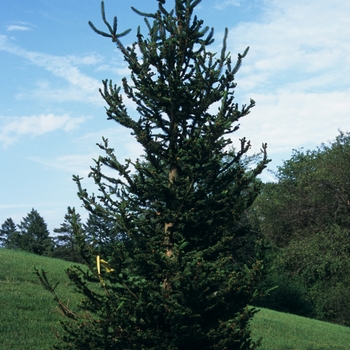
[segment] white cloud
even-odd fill
[[[236,6],[236,7],[241,5],[240,2],[242,1],[238,0],[227,0],[223,1],[218,1],[215,5],[214,7],[217,9],[221,10],[224,9],[229,6]]]
[[[121,67],[117,67],[110,65],[105,64],[98,67],[97,71],[107,71],[115,74],[121,76],[126,77],[130,76],[130,70],[127,66]]]
[[[65,57],[73,64],[76,65],[95,65],[100,62],[103,61],[103,57],[101,55],[95,54],[87,54],[81,56],[69,55]]]
[[[70,88],[60,90],[61,100],[69,101],[70,100],[78,100],[82,102],[89,102],[95,104],[100,102],[100,97],[98,100],[98,90],[101,86],[101,82],[81,72],[78,67],[82,65],[94,65],[98,63],[102,60],[102,57],[98,55],[90,54],[78,56],[71,55],[65,56],[58,56],[39,52],[29,51],[22,48],[11,43],[6,36],[0,34],[0,50],[10,53],[23,58],[35,65],[43,68],[51,73],[55,76],[63,79],[69,83]],[[47,98],[55,96],[55,90],[51,94],[49,90],[45,90],[45,94],[41,95]],[[40,89],[36,94],[34,90],[34,96],[42,92]],[[26,94],[31,96],[31,93]]]
[[[292,149],[304,146],[311,149],[322,143],[335,138],[339,128],[346,132],[349,128],[350,102],[350,28],[348,21],[350,14],[350,2],[325,0],[321,2],[313,0],[307,2],[301,1],[283,1],[272,0],[264,2],[265,8],[258,22],[242,22],[229,30],[228,47],[234,58],[237,52],[243,52],[246,47],[250,45],[250,50],[236,78],[238,84],[236,92],[237,102],[248,103],[250,96],[257,102],[250,115],[241,120],[241,129],[238,134],[252,140],[256,152],[263,141],[269,143],[269,153],[273,155],[289,154]]]
[[[30,207],[30,205],[28,204],[8,204],[4,205],[0,205],[0,209],[12,209],[21,208]]]
[[[297,81],[306,81],[310,78],[328,76],[327,81],[323,84],[319,81],[320,87],[335,88],[345,85],[349,86],[350,80],[350,44],[348,39],[350,35],[350,28],[348,24],[348,18],[350,14],[350,2],[337,2],[336,7],[333,1],[328,0],[321,3],[314,1],[300,3],[300,1],[289,2],[277,1],[267,1],[268,6],[265,11],[260,22],[243,22],[230,30],[228,45],[232,53],[243,51],[245,47],[250,46],[251,50],[244,62],[239,76],[241,81],[242,74],[249,83],[249,89],[266,89],[266,83],[273,82],[274,86],[281,84],[287,84]],[[329,80],[330,72],[332,72],[333,80]]]
[[[103,106],[103,100],[98,92],[97,88],[89,92],[85,90],[75,86],[69,85],[68,87],[60,88],[51,82],[47,80],[40,80],[35,83],[35,87],[31,90],[26,90],[16,94],[16,99],[37,99],[41,101],[66,102],[70,101],[81,102],[88,102],[95,105]],[[102,82],[99,86],[102,87]]]
[[[5,119],[0,134],[0,141],[5,147],[15,142],[19,137],[27,135],[32,136],[38,136],[61,129],[67,132],[76,128],[87,119],[83,117],[77,118],[73,118],[66,114],[60,116],[56,116],[52,114],[45,114],[47,115],[28,116],[13,118],[1,118]]]
[[[35,26],[28,22],[18,21],[16,21],[11,24],[6,26],[6,31],[27,31],[32,30]]]
[[[31,30],[33,29],[27,26],[19,25],[8,25],[6,28],[7,31],[26,31]]]
[[[90,173],[90,168],[93,164],[92,158],[98,158],[98,153],[89,153],[85,152],[84,154],[73,154],[61,156],[52,159],[37,157],[29,157],[28,159],[35,162],[43,165],[46,167],[52,168],[73,174],[85,177]]]
[[[258,151],[262,142],[267,142],[269,153],[272,157],[279,153],[290,153],[293,148],[305,147],[309,148],[335,138],[338,133],[338,129],[349,132],[350,92],[339,92],[311,93],[293,92],[284,90],[269,94],[253,94],[253,98],[258,101],[257,106],[253,108],[251,114],[241,120],[241,129],[236,133],[240,137],[245,136],[252,141],[254,153]]]
[[[96,93],[96,91],[100,85],[100,82],[95,79],[88,76],[80,72],[78,68],[72,64],[77,62],[77,59],[72,60],[69,56],[63,57],[46,54],[21,50],[17,52],[22,56],[28,59],[33,63],[44,68],[54,74],[54,75],[64,79],[74,86],[82,87],[82,89]]]
[[[86,134],[81,137],[75,138],[74,142],[75,142],[78,153],[62,155],[54,158],[32,157],[28,158],[31,160],[49,167],[57,169],[74,174],[85,177],[89,174],[91,166],[95,165],[93,159],[98,159],[99,156],[105,156],[104,152],[95,144],[102,143],[102,136],[107,139],[111,140],[109,146],[115,149],[115,154],[118,160],[122,163],[129,158],[134,161],[143,153],[141,145],[136,142],[135,138],[123,128],[118,126],[95,132]],[[103,170],[108,173],[112,171],[109,170]],[[113,175],[115,176],[115,171]]]

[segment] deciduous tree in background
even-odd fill
[[[254,349],[257,344],[251,340],[249,323],[256,310],[247,306],[252,299],[256,283],[259,279],[262,262],[252,257],[245,262],[237,260],[237,251],[242,249],[242,241],[235,236],[244,213],[259,193],[260,183],[257,178],[267,164],[266,145],[262,147],[262,154],[255,165],[248,164],[246,156],[251,144],[245,138],[241,139],[239,147],[234,149],[229,136],[237,130],[240,118],[247,116],[254,105],[254,101],[240,107],[234,102],[235,76],[248,49],[234,63],[226,49],[227,29],[220,54],[211,53],[208,48],[213,42],[213,30],[205,26],[193,13],[200,0],[175,0],[175,9],[168,11],[165,7],[165,1],[158,1],[158,10],[154,13],[135,12],[144,17],[148,30],[148,36],[144,36],[138,28],[136,42],[126,48],[120,39],[130,31],[118,34],[116,17],[110,25],[106,19],[102,2],[102,18],[108,30],[104,33],[90,23],[95,32],[111,39],[123,55],[131,74],[130,79],[124,78],[120,87],[106,80],[101,93],[107,105],[107,118],[130,130],[145,151],[142,158],[135,161],[128,160],[123,164],[116,157],[113,148],[105,137],[99,147],[106,153],[96,160],[90,174],[99,190],[99,195],[89,195],[82,185],[80,178],[75,177],[84,207],[90,212],[111,222],[126,239],[116,242],[111,256],[100,256],[92,250],[89,273],[80,268],[73,268],[68,271],[69,276],[84,297],[84,312],[62,309],[71,320],[64,324],[65,333],[59,348],[95,349]],[[123,101],[126,97],[136,105],[138,117],[131,117]],[[41,275],[43,283],[50,288],[45,275]]]
[[[283,163],[278,169],[276,175],[278,182],[266,184],[262,193],[254,204],[254,209],[260,221],[260,227],[263,234],[277,252],[277,257],[273,262],[279,278],[287,273],[289,280],[302,286],[305,295],[312,310],[309,315],[324,320],[346,325],[350,325],[350,277],[350,168],[350,134],[341,132],[334,141],[327,145],[323,144],[315,150],[309,151],[295,150],[291,158]],[[296,296],[291,294],[289,289],[289,299],[294,303]],[[281,311],[296,312],[292,309],[282,309]],[[303,310],[298,311],[305,312],[306,306],[304,301]],[[284,293],[283,298],[285,303],[287,298]],[[279,294],[278,288],[274,293]]]

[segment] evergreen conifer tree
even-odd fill
[[[90,212],[86,224],[83,225],[85,239],[87,244],[99,255],[108,256],[112,254],[115,244],[124,239],[126,237],[121,232],[121,228],[112,220],[103,216]]]
[[[19,245],[20,235],[16,225],[12,219],[13,218],[9,218],[5,220],[5,221],[2,225],[0,231],[0,238],[1,246],[8,249],[18,249]]]
[[[81,225],[81,217],[79,213],[76,213],[75,208],[67,207],[67,213],[64,218],[64,222],[60,226],[59,228],[55,228],[53,231],[58,234],[53,239],[55,243],[55,246],[51,254],[52,257],[60,258],[66,260],[76,262],[83,262],[82,258],[79,252],[77,239],[74,234],[74,226],[73,221]]]
[[[228,136],[238,129],[238,121],[250,113],[255,101],[240,107],[234,102],[235,76],[249,48],[233,62],[226,49],[227,29],[224,36],[223,47],[219,56],[207,49],[213,41],[214,30],[207,27],[192,13],[201,0],[176,0],[174,10],[167,11],[164,0],[159,0],[157,13],[145,13],[133,8],[135,12],[144,17],[149,33],[145,37],[138,28],[136,42],[126,48],[120,39],[130,31],[117,32],[117,18],[111,24],[107,22],[102,1],[102,17],[108,31],[102,32],[89,22],[95,32],[112,40],[123,55],[131,74],[131,80],[124,78],[121,86],[113,85],[112,81],[105,81],[101,94],[108,106],[107,117],[130,130],[144,150],[143,158],[134,161],[128,160],[123,164],[117,158],[107,139],[98,145],[105,153],[95,161],[90,174],[99,190],[99,195],[89,195],[82,185],[81,178],[74,176],[79,190],[78,194],[87,210],[112,222],[127,239],[116,243],[111,256],[101,256],[92,250],[89,273],[78,267],[69,269],[67,273],[84,297],[83,312],[61,308],[70,320],[63,324],[66,333],[59,348],[96,349],[253,349],[258,345],[251,339],[249,323],[256,310],[249,308],[262,267],[262,261],[252,258],[245,264],[236,260],[237,245],[235,233],[245,211],[253,202],[260,190],[260,182],[256,179],[268,163],[265,144],[261,156],[254,166],[247,164],[246,156],[251,144],[243,137],[237,150]],[[138,118],[132,118],[122,99],[126,97],[137,105]],[[45,287],[54,292],[44,273],[40,277]],[[101,285],[99,291],[94,283]]]
[[[28,213],[26,217],[24,217],[19,226],[20,232],[20,249],[40,255],[43,255],[49,252],[52,247],[52,241],[48,231],[47,226],[42,216],[33,208],[30,213]]]

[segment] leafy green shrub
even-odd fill
[[[308,298],[307,291],[300,280],[291,277],[284,270],[279,270],[268,274],[260,286],[260,290],[265,290],[269,291],[268,293],[258,300],[255,304],[257,306],[266,308],[282,312],[294,314],[307,317],[313,317],[315,316],[312,303]]]

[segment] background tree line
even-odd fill
[[[86,223],[82,223],[80,214],[75,212],[75,208],[68,207],[63,223],[59,227],[54,229],[54,235],[50,235],[44,218],[33,208],[23,219],[20,224],[16,225],[12,218],[7,218],[2,225],[0,231],[0,246],[4,248],[27,251],[35,254],[42,255],[74,262],[78,262],[82,263],[84,261],[80,251],[82,247],[94,247],[104,254],[108,254],[112,243],[117,239],[122,239],[117,229],[111,225],[111,223],[96,215],[90,213]],[[80,225],[82,229],[82,237],[78,237],[74,235],[74,225]]]
[[[264,254],[266,269],[260,290],[272,289],[269,294],[258,301],[257,305],[346,325],[350,325],[350,177],[350,134],[340,132],[335,141],[327,145],[323,144],[315,150],[294,150],[290,159],[283,162],[275,174],[277,181],[263,184],[263,190],[232,232],[238,243],[235,261],[245,263],[251,261],[256,255],[258,249],[260,254]],[[97,254],[108,257],[113,251],[113,244],[124,239],[118,226],[102,216],[90,213],[86,223],[81,223],[81,218],[74,208],[68,207],[64,220],[60,227],[54,229],[55,236],[50,236],[46,223],[34,208],[17,226],[10,217],[1,225],[0,236],[1,247],[12,249],[18,249],[75,262],[84,262],[78,247],[89,247]],[[74,228],[76,224],[80,225],[83,239],[79,241],[74,234]]]
[[[341,132],[332,143],[323,144],[315,150],[294,150],[292,156],[280,166],[275,174],[277,182],[265,183],[261,194],[257,199],[250,214],[258,225],[267,246],[267,257],[269,269],[264,282],[267,287],[279,286],[260,304],[282,311],[286,311],[350,326],[350,134]]]

